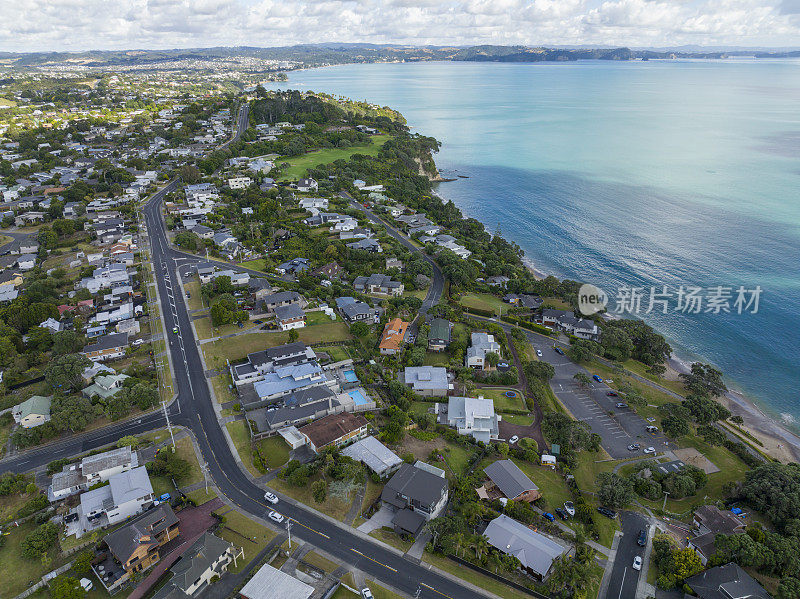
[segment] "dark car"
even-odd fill
[[[592,379],[593,378],[596,381],[601,383],[604,382],[602,378],[601,377],[597,375],[593,375]]]
[[[542,516],[551,522],[555,522],[555,518],[553,514],[548,512],[544,512]]]
[[[607,517],[612,519],[616,518],[616,512],[608,508],[603,506],[596,507],[598,512]]]
[[[642,547],[646,546],[647,542],[647,531],[644,529],[642,529],[639,534],[637,542],[638,545]]]
[[[555,509],[556,514],[563,520],[569,519],[567,513],[560,507]]]
[[[606,394],[607,396],[612,397],[618,397],[618,393],[615,391],[608,391]]]
[[[561,355],[565,355],[563,350],[559,347],[557,346],[553,346],[554,351]]]

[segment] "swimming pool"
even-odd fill
[[[354,370],[348,370],[343,372],[343,376],[344,376],[346,382],[358,382],[358,379]]]
[[[349,396],[353,399],[355,405],[358,406],[363,405],[369,403],[369,400],[362,394],[360,390],[356,389],[347,392]]]

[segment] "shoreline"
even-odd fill
[[[742,416],[744,423],[739,427],[763,443],[758,449],[781,462],[800,462],[800,436],[790,430],[774,416],[767,413],[759,406],[757,400],[747,396],[742,392],[729,389],[724,396],[714,398],[736,415]],[[679,358],[674,351],[665,363],[667,370],[663,378],[668,378],[672,372],[671,380],[678,380],[679,373],[688,373],[691,366]],[[546,278],[548,274],[536,268],[535,262],[523,251],[522,262],[526,269],[538,280]],[[438,192],[439,185],[433,193],[444,201],[448,201]]]

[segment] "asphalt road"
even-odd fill
[[[622,512],[619,516],[623,534],[620,539],[610,577],[610,581],[606,592],[605,599],[630,599],[635,597],[639,578],[641,572],[636,570],[632,567],[635,556],[644,557],[645,547],[641,547],[637,544],[639,532],[643,529],[647,529],[648,525],[647,520],[642,516],[634,512]]]

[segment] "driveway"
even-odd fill
[[[396,511],[390,506],[384,504],[369,520],[361,524],[357,529],[359,531],[368,534],[373,531],[385,526],[390,527],[393,525],[391,523]]]

